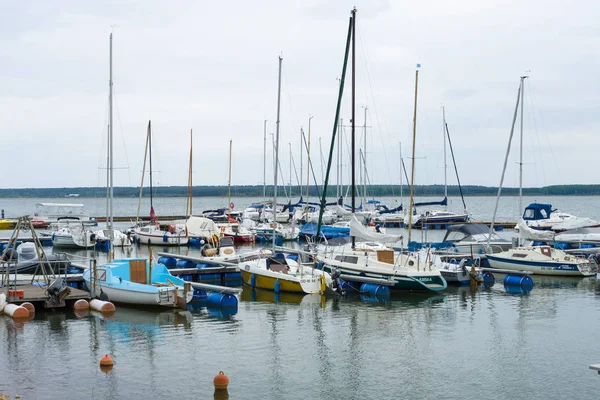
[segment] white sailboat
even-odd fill
[[[253,288],[272,290],[276,292],[315,293],[324,294],[332,284],[332,277],[327,273],[317,269],[299,264],[295,261],[288,258],[261,257],[256,260],[240,263],[240,269],[244,283]],[[279,61],[278,90],[276,132],[274,182],[274,193],[273,204],[277,205],[278,163],[279,131],[280,121],[281,78],[282,62],[281,55]],[[276,235],[272,235],[273,250],[275,249]],[[273,213],[276,221],[277,208],[273,207]]]
[[[152,154],[151,131],[151,121],[148,121],[147,134],[146,149],[149,156],[150,196],[150,224],[134,227],[133,232],[138,243],[148,245],[175,246],[187,245],[189,241],[185,224],[179,223],[173,223],[169,224],[164,227],[159,224],[153,207],[152,168]],[[145,169],[145,157],[144,159],[144,171]],[[141,197],[141,187],[140,189],[140,199]],[[142,175],[142,183],[143,181],[143,173]]]
[[[534,274],[545,275],[576,276],[592,276],[596,274],[598,266],[592,259],[578,258],[568,254],[563,251],[546,246],[521,246],[501,252],[486,255],[491,268],[516,271],[526,271]],[[490,231],[491,233],[493,229],[505,172],[518,111],[521,105],[521,128],[520,164],[519,209],[521,209],[522,199],[522,164],[523,110],[524,84],[525,76],[521,76],[515,110],[502,174]],[[536,232],[521,220],[521,233],[529,235],[549,234],[553,236],[551,232]]]

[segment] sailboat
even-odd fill
[[[387,287],[392,290],[401,291],[442,291],[447,287],[447,283],[440,273],[431,262],[423,262],[418,258],[406,253],[396,253],[393,248],[388,247],[383,243],[391,243],[399,241],[399,237],[372,232],[363,227],[354,214],[350,229],[351,243],[341,246],[326,246],[317,253],[317,260],[323,263],[323,269],[347,281],[357,285],[372,284]],[[327,173],[321,203],[325,204],[325,197],[335,138],[345,78],[346,67],[351,39],[352,41],[352,147],[354,151],[355,129],[355,43],[356,7],[351,14],[343,69],[338,99]],[[352,150],[352,214],[356,212],[355,201],[355,152]],[[416,132],[416,115],[418,75],[417,67],[415,85],[415,103],[413,137],[413,154]],[[318,238],[321,222],[316,230]],[[362,242],[356,242],[356,238],[366,240]],[[413,177],[414,175],[414,156],[413,158]],[[412,208],[412,191],[411,193],[411,210]]]
[[[426,211],[419,214],[415,215],[413,209],[412,222],[412,226],[416,228],[423,227],[430,225],[444,225],[454,223],[461,223],[468,222],[470,218],[465,205],[461,190],[461,196],[463,199],[464,213],[456,213],[448,210],[447,204],[448,200],[447,181],[447,151],[446,138],[450,141],[450,137],[445,117],[445,108],[442,106],[443,137],[444,149],[443,155],[444,167],[444,199],[440,202],[424,202],[414,204],[414,207],[434,205],[440,205],[444,207],[442,210],[436,209]],[[407,226],[409,218],[407,214],[412,211],[408,209],[404,219],[405,226]],[[458,178],[458,172],[456,168],[456,163],[454,162],[455,169],[460,188],[460,181]],[[452,152],[453,161],[454,159],[454,153]],[[449,147],[452,149],[451,142]]]
[[[486,255],[491,268],[515,271],[524,271],[535,274],[544,275],[579,276],[594,276],[598,269],[598,265],[592,259],[578,258],[563,251],[545,245],[541,246],[520,246],[502,252]],[[495,206],[490,232],[493,231],[498,205],[515,126],[520,104],[521,120],[520,126],[521,132],[520,163],[519,209],[521,209],[522,199],[522,173],[523,113],[524,81],[527,77],[522,75],[520,82],[509,140]],[[538,232],[527,226],[524,220],[520,222],[520,235],[530,235],[553,234],[550,232]]]
[[[151,132],[151,122],[149,120],[147,130],[146,150],[149,157],[150,196],[150,224],[141,226],[137,226],[132,230],[138,243],[150,245],[177,246],[187,245],[188,241],[188,237],[185,224],[177,223],[172,223],[164,227],[159,224],[153,206],[152,170],[152,155]],[[140,200],[142,189],[143,183],[140,187]],[[145,157],[144,159],[144,171],[145,169]],[[143,181],[143,173],[142,175],[142,183]]]
[[[190,283],[171,275],[164,265],[152,263],[152,254],[149,260],[137,258],[126,258],[113,261],[113,253],[111,247],[108,258],[109,262],[100,266],[86,269],[82,274],[88,288],[93,296],[101,296],[111,301],[121,303],[139,305],[153,305],[185,308],[187,303],[193,299],[193,291]],[[113,147],[112,134],[112,52],[113,34],[110,33],[110,64],[109,97],[110,118],[108,148],[108,189],[109,193],[107,205],[108,217],[108,232],[111,244],[114,243],[114,233],[112,201],[113,197],[112,154]]]
[[[324,294],[331,286],[333,281],[329,273],[304,265],[289,257],[274,257],[278,255],[284,256],[281,252],[272,256],[262,257],[256,260],[244,262],[239,265],[244,284],[248,285],[253,288],[272,290],[276,292],[287,292],[311,294]],[[281,80],[282,64],[282,58],[280,55],[279,61],[277,111],[275,156],[275,166],[278,165],[279,131],[280,123]],[[273,204],[277,205],[278,167],[274,168],[274,189]],[[272,235],[273,252],[275,249],[276,235]],[[273,207],[274,219],[276,221],[277,208]]]

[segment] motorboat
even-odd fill
[[[557,209],[553,209],[551,204],[532,203],[525,208],[522,219],[531,228],[539,230],[550,230],[556,232],[562,232],[575,229],[582,228],[600,227],[600,222],[589,218],[583,218],[562,212]],[[515,229],[519,229],[518,225]]]
[[[412,220],[412,227],[416,228],[429,226],[430,225],[443,225],[455,223],[463,223],[469,221],[469,213],[456,213],[444,210],[430,210],[421,214],[413,215]],[[404,223],[407,227],[409,223],[409,215],[404,215]]]
[[[70,219],[61,218],[54,226],[54,230],[51,237],[53,246],[67,248],[81,248],[86,249],[94,246],[96,242],[94,232],[90,229],[95,225],[90,225],[89,222],[74,221]]]
[[[490,228],[483,224],[459,224],[449,226],[442,242],[448,244],[452,251],[459,253],[474,254],[490,253],[495,253],[507,250],[512,247],[512,241],[503,238],[494,231],[490,233]]]
[[[516,247],[503,252],[486,255],[491,268],[516,271],[525,271],[541,275],[576,276],[584,277],[587,276],[595,276],[598,270],[598,264],[591,258],[582,258],[576,257],[558,249],[555,249],[549,246],[529,246],[525,247]]]
[[[42,225],[47,226],[53,223],[57,222],[61,219],[66,218],[83,222],[88,221],[97,225],[97,222],[91,218],[85,211],[83,204],[69,203],[56,203],[42,202],[40,203],[36,203],[36,209],[31,219],[34,226],[38,226]]]
[[[185,224],[168,224],[165,229],[157,223],[148,225],[135,227],[133,231],[136,241],[141,244],[169,246],[180,246],[187,245],[189,239],[186,230]]]
[[[137,258],[126,258],[110,262],[97,267],[95,273],[90,267],[83,272],[83,278],[92,293],[101,292],[112,302],[137,305],[185,308],[187,303],[193,299],[193,290],[190,285],[183,280],[170,274],[167,268],[163,264],[150,263],[147,259]]]
[[[70,265],[70,261],[65,253],[50,254],[46,254],[45,250],[41,248],[37,249],[35,243],[31,242],[24,242],[18,245],[11,257],[11,249],[5,250],[0,259],[0,272],[6,272],[7,267],[10,273],[25,274],[35,274],[40,264],[40,256],[46,267],[50,267],[55,274],[64,273]]]
[[[480,266],[482,260],[478,257],[473,259],[469,266],[469,257],[455,258],[449,258],[444,255],[437,254],[435,249],[423,248],[416,255],[422,260],[433,262],[448,284],[457,284],[464,285],[468,284],[473,280],[477,283],[483,282],[483,272]]]

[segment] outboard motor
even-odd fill
[[[598,265],[600,266],[600,253],[598,253],[591,255],[589,258],[593,261]]]
[[[46,305],[50,307],[64,305],[64,299],[69,295],[71,291],[70,287],[65,284],[64,280],[60,276],[50,283],[46,290],[46,292],[49,298]]]

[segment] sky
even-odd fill
[[[442,114],[443,105],[462,185],[499,185],[521,76],[526,75],[523,118],[523,187],[536,187],[560,184],[598,184],[595,152],[600,148],[600,82],[596,75],[600,68],[600,3],[591,1],[430,1],[408,2],[377,0],[215,2],[146,0],[87,2],[65,0],[5,2],[0,6],[0,119],[5,173],[0,188],[106,186],[109,61],[109,34],[113,31],[114,133],[114,186],[138,186],[141,182],[147,123],[151,119],[154,186],[187,185],[191,129],[193,138],[193,185],[228,185],[229,141],[232,140],[231,185],[263,185],[264,120],[267,127],[266,183],[274,182],[272,140],[276,135],[278,56],[283,58],[279,133],[280,185],[290,183],[290,149],[293,161],[291,184],[306,183],[306,150],[300,171],[301,129],[311,132],[311,159],[318,184],[322,184],[322,160],[328,160],[350,11],[357,7],[356,64],[356,147],[363,148],[366,106],[366,169],[370,184],[400,184],[400,153],[410,176],[416,65],[420,63],[415,152],[415,184],[444,184]],[[351,70],[348,66],[341,112],[343,182],[348,182]],[[518,187],[520,128],[517,120],[504,186]],[[448,152],[448,184],[457,184]],[[337,161],[334,157],[331,180],[335,183]]]

